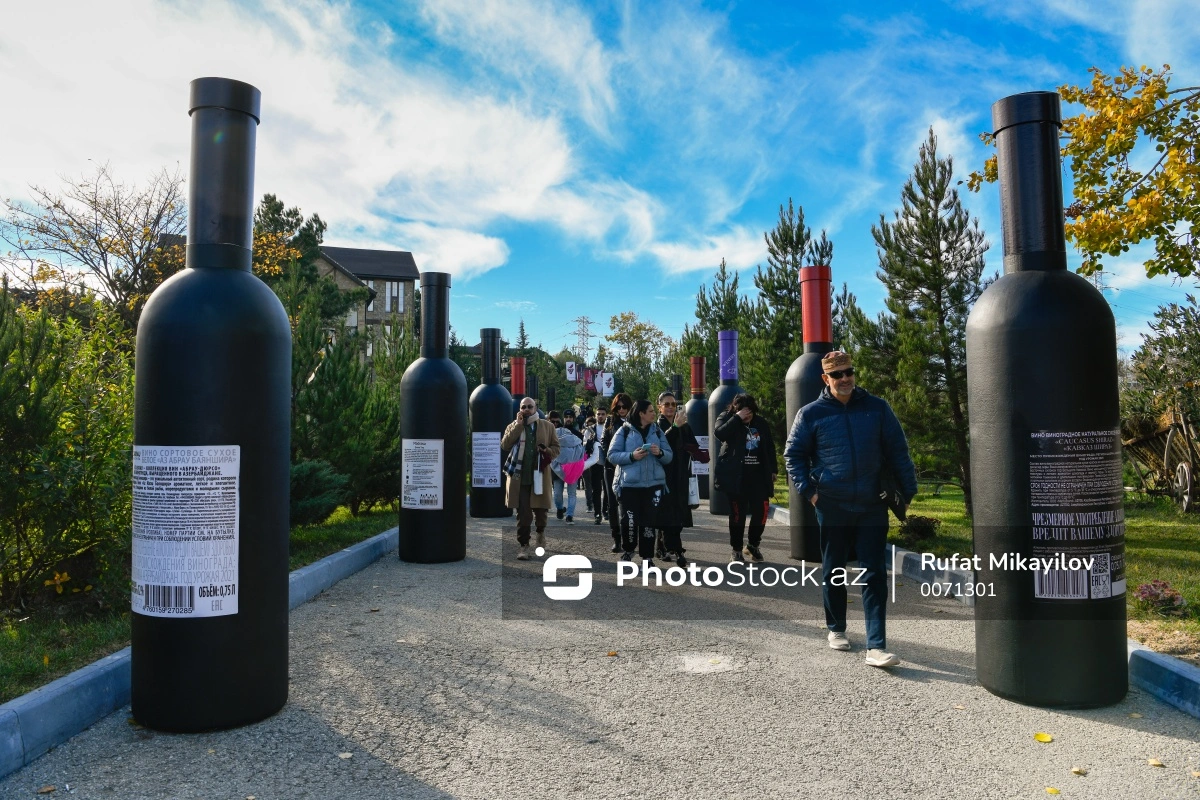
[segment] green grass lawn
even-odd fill
[[[1168,498],[1129,494],[1126,498],[1126,572],[1130,635],[1153,648],[1197,661],[1196,656],[1200,654],[1200,514],[1181,515]],[[933,486],[923,484],[908,513],[935,518],[941,521],[935,538],[922,541],[916,549],[942,556],[958,553],[964,555],[974,554],[970,518],[966,515],[962,492],[954,486],[944,486],[938,495],[933,494]],[[1166,581],[1183,596],[1186,604],[1180,613],[1162,614],[1140,604],[1133,596],[1137,587],[1153,580]],[[905,547],[899,533],[899,522],[890,516],[889,541]],[[786,506],[788,498],[785,484],[776,484],[775,503]]]
[[[114,608],[102,609],[76,595],[65,595],[60,599],[52,596],[32,611],[0,617],[0,704],[17,697],[128,645],[130,618],[128,600]],[[395,526],[398,514],[389,509],[376,509],[354,517],[342,506],[324,524],[296,527],[291,531],[289,569],[297,569]]]

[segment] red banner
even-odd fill
[[[596,371],[586,367],[583,371],[584,377],[584,387],[586,391],[596,391],[595,382]]]

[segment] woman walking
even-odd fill
[[[656,412],[649,400],[638,400],[629,413],[629,419],[615,432],[608,451],[608,460],[618,467],[617,491],[622,521],[622,560],[632,560],[635,543],[645,566],[653,566],[655,535],[655,517],[666,493],[666,473],[664,467],[672,461],[673,454],[669,444],[656,423]]]
[[[624,423],[634,402],[629,394],[622,392],[614,396],[604,428],[603,436],[601,440],[601,457],[604,463],[604,504],[607,508],[611,534],[614,542],[612,549],[613,554],[622,552],[623,539],[628,536],[628,528],[619,511],[617,500],[613,487],[616,466],[607,457],[609,447],[616,432]]]
[[[757,403],[751,395],[742,393],[735,396],[729,407],[719,415],[715,423],[714,434],[722,443],[713,474],[713,488],[726,493],[730,501],[729,532],[733,561],[745,561],[746,556],[758,562],[764,561],[760,546],[777,471],[775,446],[767,423],[758,413]],[[750,519],[748,542],[743,550],[743,540],[747,515]]]
[[[673,453],[672,461],[665,466],[667,493],[659,508],[656,524],[660,533],[660,539],[656,546],[656,556],[672,561],[681,568],[686,568],[687,564],[681,539],[682,528],[693,526],[689,497],[689,482],[691,478],[693,459],[707,464],[709,456],[700,447],[688,422],[686,413],[670,391],[659,394],[657,399],[659,415],[657,423]]]

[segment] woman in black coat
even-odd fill
[[[714,434],[722,444],[713,473],[714,488],[727,494],[730,502],[729,532],[734,561],[744,561],[748,557],[761,563],[764,559],[759,547],[764,529],[770,501],[773,496],[777,468],[775,447],[768,423],[758,413],[757,403],[750,394],[737,394],[729,407],[718,416],[715,423]],[[744,529],[748,515],[750,519],[748,542],[743,550]]]
[[[681,529],[693,525],[691,511],[688,501],[689,485],[693,459],[707,464],[708,456],[700,447],[687,421],[687,414],[670,391],[659,394],[657,401],[659,414],[658,425],[665,435],[674,455],[673,460],[665,466],[668,492],[657,513],[657,526],[659,530],[657,557],[667,560],[673,560],[680,568],[686,568],[687,564],[681,539]]]

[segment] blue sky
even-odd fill
[[[612,314],[632,309],[674,337],[694,318],[694,297],[724,257],[750,293],[754,266],[766,262],[763,237],[790,196],[834,242],[833,272],[872,314],[883,306],[870,226],[899,206],[900,191],[930,126],[962,179],[987,156],[975,135],[989,127],[991,102],[1009,94],[1087,81],[1091,64],[1110,72],[1124,64],[1173,65],[1178,86],[1200,81],[1200,29],[1193,3],[1050,0],[846,3],[596,3],[457,0],[346,3],[107,0],[103,3],[8,3],[0,30],[0,89],[7,111],[0,150],[0,194],[15,198],[106,161],[126,181],[137,182],[162,166],[188,165],[187,82],[205,74],[251,81],[264,92],[255,187],[327,220],[327,244],[412,250],[421,269],[453,272],[452,325],[474,343],[480,327],[500,327],[512,338],[522,317],[532,340],[552,351],[575,343],[573,318],[587,314],[602,337]],[[1107,281],[1123,347],[1135,346],[1156,306],[1195,287],[1144,277],[1145,247],[1109,264]],[[990,239],[989,273],[1002,262],[997,188],[963,196]]]

